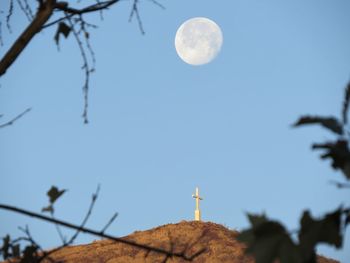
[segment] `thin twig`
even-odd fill
[[[143,28],[143,26],[140,15],[138,9],[139,0],[134,0],[132,7],[132,9],[130,13],[129,20],[130,23],[135,15],[136,17],[141,34],[145,34],[145,32]]]
[[[71,18],[68,18],[68,21],[79,48],[83,60],[83,64],[82,69],[84,70],[85,74],[85,81],[83,86],[84,102],[84,107],[82,116],[84,120],[84,123],[87,124],[88,122],[88,99],[89,85],[90,73],[92,72],[89,65],[85,50],[78,34],[75,28]]]
[[[20,8],[27,18],[30,23],[33,19],[33,15],[29,6],[27,2],[22,3],[22,1],[21,0],[17,0],[17,2]]]
[[[58,234],[60,238],[62,243],[64,244],[66,243],[66,239],[61,230],[59,226],[60,225],[55,224],[55,227]],[[55,218],[54,215],[53,209],[51,212],[50,210],[51,218]]]
[[[153,0],[147,0],[149,1],[156,5],[157,6],[164,10],[166,9],[165,6],[158,2],[159,1]]]
[[[61,11],[65,11],[67,14],[64,16],[52,22],[48,23],[43,26],[42,25],[42,29],[52,26],[62,21],[70,18],[76,15],[80,15],[92,12],[98,11],[102,11],[106,9],[120,1],[121,0],[110,0],[112,1],[99,2],[96,4],[91,5],[81,9],[67,8],[60,8]]]
[[[110,219],[105,226],[101,231],[101,233],[105,233],[105,232],[107,229],[114,221],[117,217],[118,215],[117,211]]]
[[[57,9],[65,12],[66,13],[79,15],[92,12],[99,11],[104,9],[108,9],[111,6],[119,1],[120,0],[108,0],[110,1],[99,2],[95,4],[91,5],[81,9],[78,9],[72,8],[67,5],[57,5],[56,7]]]
[[[3,124],[0,124],[0,128],[5,128],[3,127],[9,126],[16,122],[17,120],[21,118],[27,113],[32,110],[30,109],[32,108],[29,108],[27,109],[23,112],[18,115],[9,121]]]
[[[79,234],[80,233],[80,229],[84,228],[89,218],[90,217],[97,199],[99,194],[100,189],[100,185],[98,185],[96,192],[92,195],[92,199],[88,211],[79,228],[76,232],[67,243],[69,245],[73,243]]]
[[[2,32],[2,23],[0,20],[0,45],[3,46],[4,44],[3,40],[3,36],[1,35],[3,35]]]
[[[98,197],[100,186],[98,185],[97,189],[95,194],[92,195],[92,200],[90,204],[90,206],[86,215],[84,219],[79,228],[80,229],[76,229],[76,231],[74,235],[73,235],[67,243],[65,239],[63,239],[62,245],[56,248],[49,251],[42,255],[43,256],[39,258],[38,263],[39,263],[50,255],[74,243],[75,239],[77,238],[81,231],[81,227],[82,229],[85,225],[92,212],[94,205]],[[59,230],[59,225],[57,224],[55,224],[57,227]],[[51,218],[55,219],[54,217]]]
[[[50,262],[55,263],[55,261],[51,258],[49,257],[49,253],[44,250],[43,249],[34,239],[31,234],[27,225],[25,228],[19,227],[19,228],[26,236],[26,241],[28,241],[31,245],[35,247],[36,249],[34,256],[36,260],[36,263],[40,263],[44,258],[49,260]],[[39,254],[42,254],[41,258],[40,256],[39,258]],[[25,259],[24,262],[27,262]],[[39,253],[37,252],[39,249]],[[14,244],[14,241],[13,242]]]
[[[10,33],[12,32],[10,24],[10,20],[13,13],[13,0],[10,0],[9,8],[6,18],[6,24],[8,29]]]

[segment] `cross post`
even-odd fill
[[[203,200],[203,198],[199,196],[199,190],[197,186],[196,188],[196,194],[192,194],[192,197],[196,199],[196,203],[195,216],[195,221],[201,221],[201,214],[199,206],[199,201],[202,200]]]

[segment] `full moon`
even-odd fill
[[[199,65],[206,64],[212,61],[218,54],[220,52],[223,41],[223,35],[221,30],[219,26],[213,21],[207,18],[201,17],[197,17],[188,20],[183,23],[178,29],[176,33],[175,40],[175,46],[177,53],[182,60],[187,63],[193,65]]]

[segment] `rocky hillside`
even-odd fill
[[[205,252],[195,258],[192,262],[199,263],[203,263],[207,262],[214,263],[221,263],[225,262],[236,263],[254,263],[252,258],[244,254],[244,246],[235,239],[238,232],[230,230],[221,225],[208,222],[183,221],[176,224],[169,224],[145,231],[138,231],[124,238],[138,243],[166,249],[181,253],[182,251],[186,250],[186,255],[190,256],[202,249],[206,248]],[[140,249],[106,240],[101,240],[85,245],[80,245],[67,247],[53,254],[53,258],[56,262],[79,263],[100,262],[109,263],[120,262],[124,263],[131,262],[162,262],[165,256],[154,252],[147,253],[146,251]],[[336,263],[337,261],[332,260],[319,256],[318,263]],[[167,260],[167,262],[185,262],[183,259],[176,258]]]

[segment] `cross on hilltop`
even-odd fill
[[[199,200],[203,200],[203,198],[199,196],[199,190],[197,186],[196,189],[196,194],[192,194],[192,197],[196,199],[196,204],[195,217],[195,221],[201,221],[201,214],[199,206]]]

